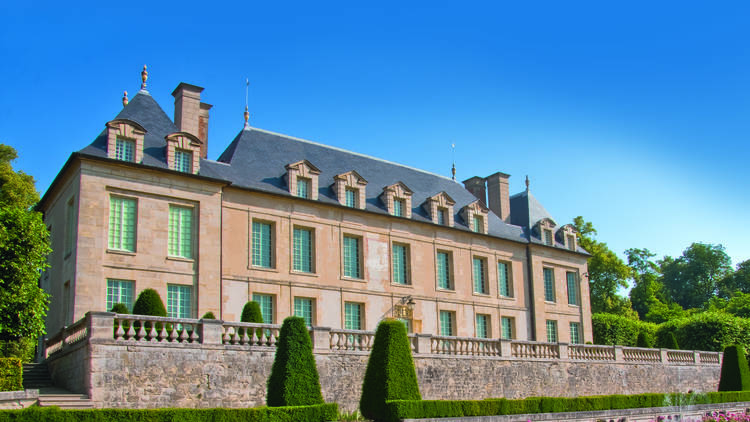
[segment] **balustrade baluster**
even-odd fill
[[[120,319],[116,320],[117,326],[117,328],[115,332],[115,338],[116,340],[122,338],[125,333],[125,332],[122,327],[122,320],[118,320]]]
[[[136,334],[135,330],[134,329],[134,324],[131,322],[128,328],[126,335],[126,340],[133,339],[133,338]]]

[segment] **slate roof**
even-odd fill
[[[460,216],[460,209],[478,199],[459,183],[448,178],[406,166],[321,144],[250,127],[242,130],[228,146],[217,161],[201,159],[200,176],[227,181],[233,186],[282,195],[291,196],[284,181],[285,165],[303,160],[307,160],[319,169],[319,202],[335,205],[339,205],[331,188],[335,175],[354,170],[367,180],[365,210],[377,214],[388,215],[387,209],[380,199],[384,187],[400,181],[413,191],[412,200],[412,220],[432,223],[422,205],[426,199],[443,191],[455,200],[454,213],[455,228],[467,231],[471,230]],[[115,117],[135,121],[146,129],[143,165],[167,169],[165,153],[165,136],[178,131],[177,127],[147,91],[141,90]],[[488,216],[489,235],[524,243],[541,243],[541,239],[535,239],[530,229],[539,219],[551,217],[541,204],[527,191],[510,197],[512,224],[506,224],[490,210]],[[91,144],[79,151],[80,154],[107,158],[105,129]]]

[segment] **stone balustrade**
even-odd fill
[[[220,345],[225,347],[266,348],[276,348],[281,325],[275,324],[262,324],[206,320],[170,318],[97,312],[89,312],[85,317],[46,341],[45,357],[59,353],[86,339],[126,344],[156,344],[166,347],[194,344]],[[496,339],[440,336],[425,334],[410,334],[409,339],[412,351],[417,356],[487,357],[505,359],[615,362],[672,365],[720,365],[722,353],[714,352],[638,348],[632,347],[552,343]],[[324,354],[370,352],[374,341],[374,331],[333,329],[326,327],[310,327],[310,333],[315,353]]]

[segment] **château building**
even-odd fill
[[[198,318],[209,311],[226,321],[237,321],[247,300],[259,301],[265,322],[279,323],[288,315],[302,316],[311,326],[371,330],[385,317],[403,318],[410,331],[443,335],[579,343],[592,340],[586,252],[577,245],[575,228],[558,224],[528,190],[510,196],[507,174],[498,172],[486,177],[473,177],[460,184],[450,178],[371,157],[249,126],[246,110],[245,124],[216,161],[207,158],[209,105],[200,101],[203,88],[181,82],[172,94],[176,102],[172,121],[147,91],[145,66],[141,90],[129,101],[124,96],[122,109],[89,145],[71,155],[38,205],[51,234],[53,252],[49,257],[50,268],[41,276],[41,286],[52,295],[46,330],[51,334],[79,319],[88,311],[105,311],[120,302],[131,308],[139,292],[149,287],[159,291],[171,317]]]

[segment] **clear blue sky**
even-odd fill
[[[561,225],[580,215],[595,225],[601,239],[619,254],[629,247],[648,248],[660,255],[678,256],[693,241],[724,244],[734,264],[750,258],[750,169],[750,24],[750,2],[628,2],[616,6],[608,2],[484,2],[371,2],[356,7],[357,2],[250,2],[224,7],[220,1],[164,5],[160,2],[126,2],[133,7],[9,1],[0,4],[0,82],[0,142],[14,146],[22,156],[15,165],[35,177],[39,191],[45,191],[72,151],[88,145],[121,108],[121,92],[137,93],[142,64],[149,65],[149,90],[171,117],[173,110],[172,90],[182,81],[205,87],[202,100],[212,104],[209,132],[209,158],[215,159],[242,128],[246,77],[250,80],[251,125],[309,139],[449,176],[453,142],[459,181],[500,171],[511,174],[511,194],[523,190],[524,175],[530,175],[532,191]]]

